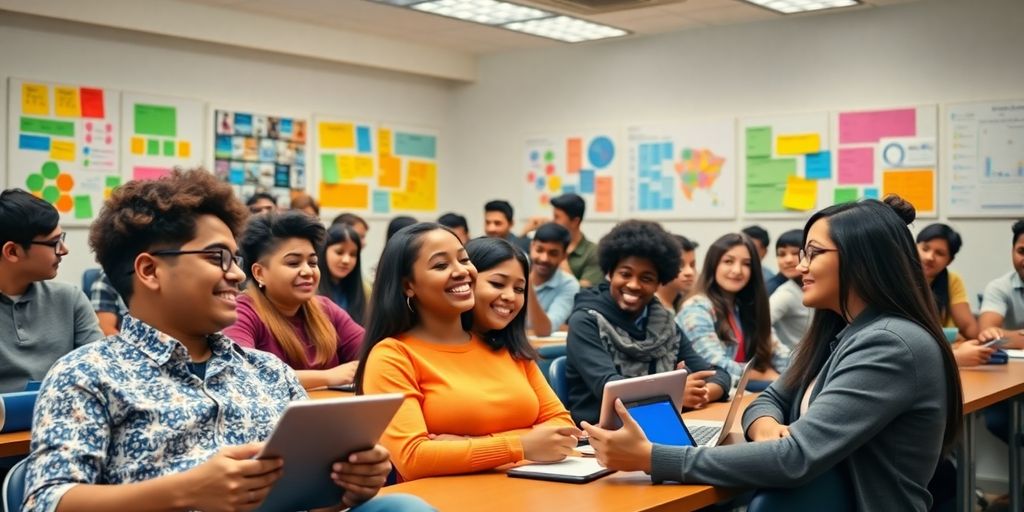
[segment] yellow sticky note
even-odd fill
[[[549,177],[548,182],[548,187],[551,192],[558,193],[562,190],[561,183],[561,176],[554,175]]]
[[[378,129],[378,151],[380,156],[390,156],[392,153],[392,135],[390,130],[384,129]]]
[[[347,149],[354,148],[355,144],[355,139],[354,126],[350,123],[343,123],[321,122],[318,126],[319,143],[321,148],[328,149]]]
[[[791,175],[787,179],[787,183],[782,202],[784,208],[794,210],[807,211],[812,209],[816,206],[818,185],[817,181],[804,179],[798,176]]]
[[[776,140],[776,153],[779,155],[797,155],[813,153],[818,153],[821,149],[820,135],[816,133],[811,133],[807,134],[793,134],[779,135]]]
[[[369,186],[365,184],[361,184],[345,183],[332,185],[321,182],[320,193],[321,206],[335,208],[367,209],[369,206]]]
[[[405,190],[401,192],[393,192],[392,197],[392,205],[393,209],[424,211],[431,211],[437,208],[437,198],[436,165],[432,163],[410,161],[408,169],[408,178]]]
[[[359,156],[354,156],[354,177],[359,178],[372,178],[373,174],[373,161],[371,157]]]
[[[139,155],[143,155],[145,152],[145,139],[141,137],[132,137],[131,142],[131,150],[132,154]]]
[[[883,170],[882,196],[884,197],[890,194],[896,194],[912,204],[918,213],[931,212],[935,210],[934,183],[934,171],[930,169],[911,169],[905,170]]]
[[[356,170],[355,157],[350,155],[338,155],[338,163],[340,178],[341,181],[352,181],[356,176]]]
[[[401,159],[396,157],[388,156],[380,156],[379,161],[380,170],[378,176],[378,187],[397,188],[401,186]]]
[[[53,140],[52,139],[50,147],[50,157],[55,160],[66,161],[75,161],[75,144],[73,141]]]
[[[191,147],[190,142],[186,141],[178,141],[178,155],[182,158],[186,158],[190,157],[191,151]]]
[[[56,116],[65,117],[81,117],[80,97],[78,87],[73,87],[57,86],[54,88],[55,94],[55,108]]]
[[[30,83],[22,83],[22,112],[26,114],[41,115],[49,115],[49,89],[47,85]]]

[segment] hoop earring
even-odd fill
[[[415,314],[416,312],[414,308],[411,303],[411,297],[406,296],[406,301],[407,307],[410,312]]]

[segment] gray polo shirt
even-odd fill
[[[580,291],[580,285],[574,276],[557,268],[551,278],[547,281],[534,287],[539,302],[551,324],[552,330],[558,330],[568,319],[573,309],[575,295]]]
[[[985,289],[980,312],[994,312],[1004,317],[1002,327],[1006,329],[1024,329],[1024,282],[1016,271],[1011,272],[988,283]]]
[[[27,380],[41,380],[55,361],[78,347],[103,337],[95,314],[88,299],[82,291],[71,285],[49,281],[32,283],[24,294],[15,301],[0,292],[0,392],[13,392],[23,390]]]

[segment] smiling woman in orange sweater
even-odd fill
[[[403,480],[480,471],[523,460],[558,461],[570,454],[580,434],[534,362],[536,354],[526,339],[524,306],[528,272],[525,256],[503,239],[472,240],[466,249],[452,232],[436,224],[423,223],[405,228],[388,241],[378,266],[364,351],[356,378],[361,394],[400,392],[407,397],[380,441],[390,450],[395,467]]]

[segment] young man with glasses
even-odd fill
[[[290,401],[307,398],[293,371],[272,354],[239,347],[219,331],[235,322],[238,287],[244,278],[234,241],[248,213],[227,185],[203,170],[176,172],[161,180],[130,182],[115,191],[91,227],[90,244],[106,274],[130,308],[119,334],[61,358],[51,369],[41,387],[32,430],[32,451],[27,462],[24,510],[250,510],[259,506],[281,474],[281,459],[254,459]],[[358,511],[429,509],[422,501],[403,495],[370,500],[384,483],[391,468],[388,452],[379,445],[332,464],[331,479],[346,491],[340,508],[360,505]]]
[[[51,281],[56,275],[59,264],[68,251],[65,241],[66,233],[58,226],[59,214],[52,205],[20,189],[10,189],[0,193],[0,393],[23,391],[28,380],[41,380],[53,363],[72,350],[102,337],[96,317],[86,296],[74,286]]]

